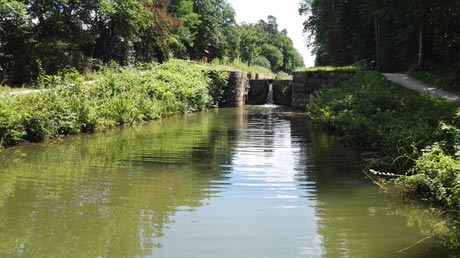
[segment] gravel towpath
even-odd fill
[[[428,94],[433,96],[442,98],[454,101],[460,102],[460,96],[443,90],[432,87],[414,79],[405,74],[383,73],[383,76],[387,79],[391,81],[418,92]]]

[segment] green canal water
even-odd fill
[[[417,225],[423,219],[424,209],[413,205],[403,205],[391,200],[366,179],[362,172],[361,158],[357,153],[340,144],[319,128],[309,123],[303,115],[287,112],[281,108],[260,106],[237,109],[223,109],[175,117],[142,126],[10,149],[0,152],[0,257],[166,257],[226,258],[357,257],[449,257],[448,253],[434,240],[425,241],[402,253],[398,251],[426,237]]]

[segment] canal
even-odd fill
[[[447,252],[434,240],[425,241],[403,252],[397,252],[425,238],[416,222],[418,214],[424,214],[424,208],[416,205],[403,205],[383,194],[365,178],[360,155],[355,151],[342,145],[319,127],[312,124],[301,114],[271,106],[254,106],[242,108],[217,110],[174,117],[142,126],[68,138],[42,144],[34,144],[0,151],[0,257],[177,257],[218,258],[369,257],[449,257]]]

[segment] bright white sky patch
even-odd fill
[[[276,17],[279,26],[279,30],[287,29],[289,37],[293,40],[294,46],[300,53],[303,56],[306,67],[314,66],[314,57],[311,53],[311,50],[306,47],[306,37],[303,32],[303,23],[307,18],[300,16],[298,11],[299,5],[299,0],[227,0],[232,5],[236,12],[236,18],[238,23],[246,22],[249,23],[256,23],[259,19],[267,20],[268,15],[272,15]]]

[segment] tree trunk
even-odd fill
[[[419,50],[418,57],[417,68],[419,69],[423,66],[424,58],[424,43],[423,45],[424,37],[424,32],[425,28],[424,23],[424,18],[422,17],[420,21],[419,36]]]
[[[377,21],[377,19],[375,19],[375,34],[376,52],[376,67],[377,71],[380,66],[380,26]]]

